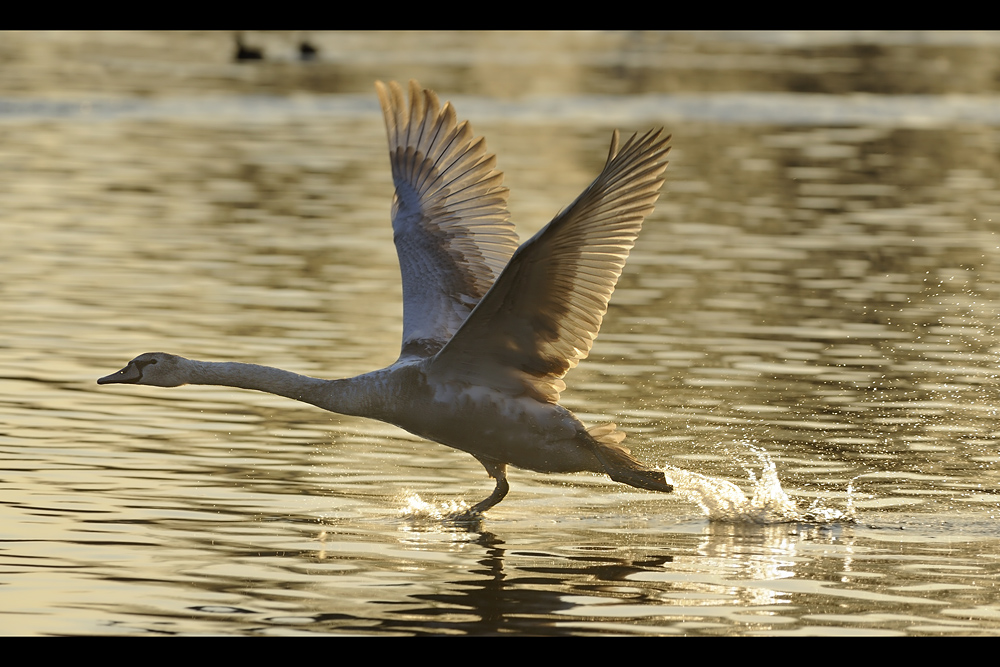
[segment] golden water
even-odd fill
[[[1000,628],[1000,558],[997,385],[1000,242],[996,236],[1000,106],[992,70],[1000,41],[994,35],[864,36],[588,34],[314,34],[319,62],[294,61],[295,33],[248,33],[274,56],[261,64],[233,64],[227,34],[4,34],[5,78],[0,83],[0,453],[0,606],[5,634],[996,634]],[[215,387],[99,387],[93,382],[144,350],[265,364],[323,377],[349,376],[388,365],[398,352],[402,300],[388,214],[392,188],[373,80],[414,76],[452,100],[500,158],[520,235],[526,239],[583,189],[602,165],[611,131],[666,125],[675,143],[663,197],[638,241],[591,357],[570,373],[564,402],[588,423],[616,420],[637,456],[668,471],[678,490],[669,496],[635,490],[596,476],[511,472],[511,495],[477,524],[448,522],[448,514],[487,495],[493,484],[475,459],[376,422],[333,415],[276,397]]]

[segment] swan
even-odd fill
[[[399,359],[387,368],[347,379],[318,379],[275,368],[245,363],[199,361],[161,352],[144,353],[131,360],[122,370],[98,379],[98,384],[133,384],[172,387],[187,384],[220,385],[270,392],[338,413],[377,419],[475,456],[496,484],[492,493],[465,513],[474,518],[498,504],[508,494],[507,465],[546,473],[579,472],[607,473],[612,480],[647,490],[672,492],[663,472],[642,463],[622,444],[625,435],[611,423],[588,427],[558,402],[566,373],[590,353],[618,279],[643,222],[659,195],[670,139],[661,129],[634,135],[621,146],[615,130],[605,166],[590,187],[520,248],[506,205],[508,193],[482,138],[474,137],[468,121],[458,122],[451,102],[441,105],[436,94],[410,81],[408,106],[400,84],[375,82],[387,130],[395,191],[391,215],[403,286],[403,337]]]

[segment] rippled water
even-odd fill
[[[992,71],[1000,41],[995,34],[840,35],[506,34],[248,33],[271,54],[264,63],[232,63],[230,34],[11,34],[0,40],[6,78],[0,83],[0,332],[0,607],[4,634],[996,634],[1000,629],[1000,422],[996,407],[1000,273],[997,83]],[[679,488],[672,496],[643,492],[592,475],[543,475],[514,469],[508,498],[476,525],[447,521],[448,508],[484,497],[493,486],[475,459],[379,423],[334,415],[277,397],[215,387],[99,387],[93,382],[141,352],[161,349],[195,358],[249,361],[325,377],[352,376],[393,362],[401,330],[401,294],[388,214],[392,190],[373,80],[414,78],[440,91],[498,154],[521,238],[528,238],[599,172],[611,132],[665,124],[675,139],[664,195],[636,245],[591,357],[570,373],[564,402],[590,424],[615,419],[640,458],[663,466]],[[294,45],[305,37],[321,48],[318,62],[295,62]]]

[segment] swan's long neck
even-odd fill
[[[378,416],[384,397],[380,393],[380,373],[376,372],[352,378],[336,380],[327,380],[311,377],[272,367],[236,362],[210,362],[185,359],[186,380],[188,384],[219,385],[261,391],[308,403],[336,413],[362,416]]]

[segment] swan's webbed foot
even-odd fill
[[[509,491],[509,486],[506,476],[506,464],[477,458],[486,468],[490,476],[496,479],[496,487],[489,497],[471,507],[470,509],[456,516],[456,520],[472,520],[481,518],[482,513],[493,507],[503,500]]]

